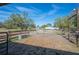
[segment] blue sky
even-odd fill
[[[0,7],[0,21],[2,22],[6,20],[11,14],[16,13],[21,13],[25,12],[28,13],[28,17],[33,19],[35,21],[36,25],[40,25],[49,23],[53,24],[54,23],[56,18],[69,15],[70,12],[75,8],[79,8],[79,4],[76,4],[72,3],[74,4],[62,3],[64,4],[60,3],[13,3],[3,6]]]

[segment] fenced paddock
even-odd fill
[[[28,34],[29,36],[29,31],[23,30],[25,31],[12,31],[4,32],[0,32],[0,52],[1,56],[3,54],[8,54],[8,45],[9,41],[10,41],[17,38],[19,40],[27,36]]]
[[[73,10],[72,12],[68,17],[69,24],[68,25],[68,31],[64,33],[64,37],[66,38],[71,42],[75,44],[76,44],[77,48],[79,45],[79,9],[75,9],[77,10]],[[74,25],[76,27],[73,28],[70,26]],[[71,22],[73,21],[77,22],[74,24]]]

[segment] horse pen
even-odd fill
[[[9,31],[3,30],[5,31],[0,32],[0,55],[70,55],[75,54],[73,55],[78,54],[79,56],[79,9],[74,9],[71,14],[69,14],[67,21],[68,19],[68,25],[67,32],[64,33],[64,35],[59,35],[55,32],[57,31],[61,31],[59,30],[52,30],[54,29],[50,30],[43,29],[31,30],[22,30],[14,31],[10,31],[7,29]],[[0,6],[7,5],[5,4],[0,4]],[[75,21],[75,23],[74,25],[72,21]],[[72,25],[76,26],[73,28]]]
[[[71,42],[75,44],[76,44],[77,48],[79,45],[79,9],[74,9],[68,17],[68,31],[64,33],[67,34],[63,36],[66,38]],[[73,24],[75,27],[72,27]],[[75,22],[75,24],[72,23]]]
[[[18,40],[19,38],[19,40],[23,38],[22,36],[24,36],[25,34],[25,36],[29,35],[29,31],[9,31],[5,32],[0,32],[0,54],[8,54],[8,49],[9,41],[11,41],[11,40],[16,38],[16,36]]]

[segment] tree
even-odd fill
[[[62,19],[61,18],[57,18],[54,24],[54,27],[57,27],[61,29],[62,27]]]
[[[52,25],[53,24],[50,23],[46,24],[48,27],[52,27]]]
[[[40,27],[43,29],[45,29],[47,27],[52,27],[52,24],[48,23],[49,24],[44,24]]]
[[[48,26],[44,24],[44,25],[41,26],[42,29],[44,29]]]
[[[9,19],[4,22],[6,28],[11,29],[15,29],[19,28],[23,30],[26,29],[30,28],[28,27],[35,28],[35,25],[33,20],[28,18],[27,17],[25,14],[13,14],[8,18]]]
[[[28,29],[31,30],[35,30],[36,26],[33,20],[31,19],[30,18],[27,22],[29,23],[27,23],[28,25]]]
[[[68,24],[69,22],[68,17],[59,17],[61,18],[57,18],[55,24],[54,22],[54,27],[58,27],[60,29],[67,29],[69,25]]]

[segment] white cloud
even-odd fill
[[[41,10],[34,7],[30,7],[30,8],[20,6],[16,6],[16,10],[17,9],[22,12],[26,12],[33,18],[39,20],[43,20],[49,17],[50,19],[51,15],[53,19],[53,16],[57,13],[60,8],[60,7],[54,4],[50,5],[52,6],[52,9],[47,12],[43,13],[43,11],[41,11]]]
[[[41,10],[38,9],[34,7],[29,8],[20,6],[16,6],[16,9],[21,12],[25,12],[29,14],[28,15],[31,17],[35,17],[39,16],[39,15],[41,11]]]
[[[52,9],[45,13],[41,13],[43,12],[41,10],[34,7],[29,8],[20,6],[16,6],[16,9],[20,10],[19,11],[28,13],[31,17],[35,17],[41,20],[42,19],[46,18],[47,17],[52,16],[58,11],[59,7],[53,4],[52,5]]]
[[[33,10],[28,8],[17,6],[19,7],[16,7],[19,11],[24,12],[33,12]]]
[[[24,12],[29,12],[27,13],[31,12],[29,13],[33,12],[35,13],[39,12],[39,9],[33,8],[35,7],[29,8],[19,6],[16,7],[19,11]]]
[[[52,4],[52,8],[56,9],[60,9],[60,7],[58,5]]]
[[[53,4],[52,5],[52,9],[47,12],[40,15],[38,19],[41,19],[39,20],[43,19],[42,20],[44,19],[48,17],[54,16],[58,11],[58,10],[61,8]]]
[[[5,15],[12,14],[9,12],[0,10],[0,14],[5,14],[3,15],[7,14]]]
[[[17,13],[21,11],[17,10],[15,6],[6,6],[5,8],[13,13],[15,13],[16,12]]]
[[[48,15],[53,15],[58,12],[58,10],[62,9],[58,6],[54,4],[52,4],[52,8],[48,13]]]
[[[30,7],[35,11],[37,12],[35,13],[40,13],[43,12],[39,9],[34,7]]]

